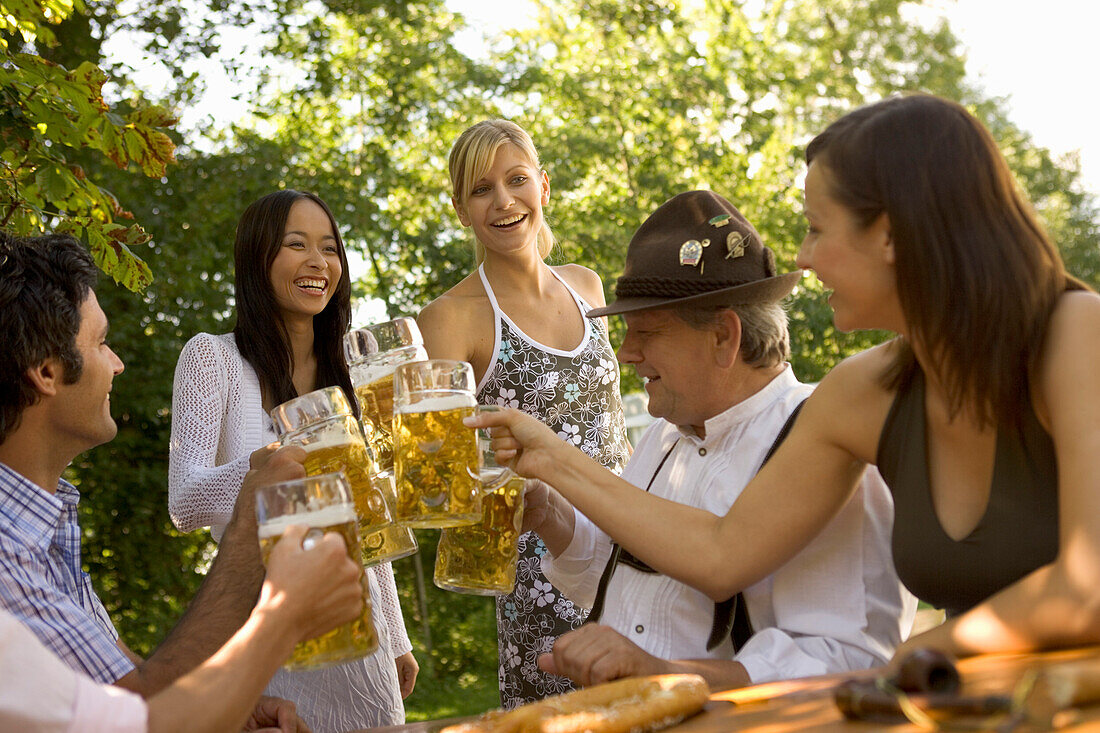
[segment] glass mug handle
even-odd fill
[[[488,429],[478,427],[477,435],[479,454],[481,465],[480,477],[482,490],[486,492],[494,491],[509,481],[516,473],[510,468],[497,464],[488,448],[490,440]],[[500,412],[504,409],[497,405],[477,405],[475,412],[479,414],[486,412]]]

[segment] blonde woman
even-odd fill
[[[629,455],[620,395],[618,365],[608,340],[606,321],[584,317],[587,310],[604,305],[602,284],[597,274],[579,265],[550,266],[544,262],[555,241],[542,212],[550,197],[550,184],[529,134],[507,120],[484,120],[465,131],[456,142],[448,159],[453,205],[462,225],[473,230],[477,270],[423,309],[418,319],[430,357],[470,361],[478,378],[478,402],[518,408],[540,420],[566,442],[577,447],[604,466],[618,474]],[[521,536],[516,590],[497,599],[500,689],[502,704],[507,708],[571,689],[569,680],[539,670],[536,659],[551,648],[554,638],[582,624],[585,614],[554,588],[541,573],[540,560],[546,547],[534,532]]]

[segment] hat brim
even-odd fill
[[[743,305],[759,303],[776,302],[787,296],[801,278],[802,272],[796,271],[720,290],[679,298],[653,297],[631,297],[618,299],[610,305],[590,310],[585,314],[590,318],[594,318],[656,308],[683,307],[697,307],[731,305]]]

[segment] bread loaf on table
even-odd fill
[[[440,733],[603,733],[641,733],[658,730],[674,724],[702,709],[709,697],[709,689],[703,677],[687,674],[669,674],[616,680],[527,704],[510,711],[492,711],[473,720],[447,727]]]

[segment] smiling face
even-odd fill
[[[679,426],[692,426],[699,432],[707,420],[725,409],[725,405],[720,405],[715,401],[713,373],[717,371],[715,359],[715,334],[712,329],[694,329],[668,309],[654,309],[624,313],[623,317],[628,330],[616,355],[620,363],[633,365],[637,374],[645,380],[645,389],[649,397],[648,410],[652,416],[665,419]]]
[[[485,174],[473,182],[463,202],[452,202],[463,226],[471,226],[476,237],[488,252],[505,253],[521,251],[529,247],[537,253],[537,236],[543,225],[542,207],[549,202],[549,181],[545,172],[539,170],[517,145],[507,142],[498,148],[490,168]]]
[[[56,398],[57,409],[56,434],[60,444],[65,436],[72,442],[74,454],[108,442],[117,434],[117,427],[110,413],[110,393],[114,377],[123,371],[124,365],[107,343],[108,321],[93,292],[90,292],[80,308],[81,323],[74,343],[82,361],[80,377],[71,383],[60,382]]]
[[[342,274],[340,250],[330,219],[320,206],[308,198],[301,198],[293,203],[288,214],[279,250],[272,263],[269,275],[273,294],[284,319],[312,317],[322,312],[329,302]]]
[[[889,221],[885,214],[881,214],[864,227],[853,213],[831,196],[828,171],[820,161],[810,164],[805,183],[805,214],[809,228],[796,260],[797,267],[813,270],[823,285],[833,291],[828,300],[834,312],[834,323],[842,332],[860,329],[883,328],[904,334],[904,320],[897,294],[893,244],[890,236]]]

